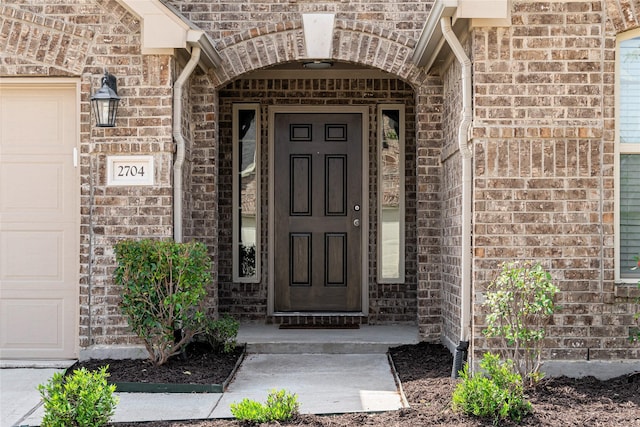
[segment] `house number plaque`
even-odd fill
[[[145,156],[107,156],[107,185],[113,186],[138,185],[154,185],[154,161],[153,156]]]

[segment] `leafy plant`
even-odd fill
[[[216,320],[212,319],[206,319],[203,334],[204,338],[211,346],[216,351],[227,353],[231,352],[236,346],[236,340],[239,327],[239,322],[230,316],[226,315]]]
[[[211,262],[204,244],[195,242],[187,243],[177,243],[169,241],[150,240],[134,241],[127,240],[115,244],[116,260],[118,264],[114,274],[116,283],[122,287],[122,299],[120,307],[124,315],[128,317],[130,327],[142,339],[149,354],[150,361],[155,365],[162,365],[172,356],[179,353],[203,327],[205,317],[203,305],[206,294],[206,287],[211,281]]]
[[[46,427],[97,427],[106,425],[113,414],[117,403],[117,397],[113,395],[116,386],[107,384],[107,365],[96,371],[90,371],[82,368],[65,377],[62,373],[57,373],[45,384],[38,385],[38,389],[43,399],[45,411],[41,426]]]
[[[559,289],[551,282],[551,276],[539,263],[521,262],[507,262],[502,264],[502,270],[498,277],[488,285],[485,304],[490,309],[486,319],[488,326],[483,332],[487,337],[498,337],[501,341],[501,351],[504,359],[513,360],[516,371],[532,385],[542,378],[540,370],[542,348],[547,326],[553,314],[558,309],[553,300]]]
[[[288,393],[286,390],[272,390],[267,397],[266,405],[250,399],[244,399],[239,403],[231,403],[231,412],[235,418],[243,422],[251,425],[268,422],[277,421],[286,421],[290,420],[298,413],[299,405],[297,395]]]
[[[454,410],[459,410],[467,414],[485,418],[493,418],[495,425],[501,419],[510,419],[519,423],[532,409],[531,403],[525,400],[523,388],[522,376],[514,371],[513,361],[509,360],[501,362],[498,354],[485,353],[480,364],[482,370],[473,375],[469,372],[469,365],[466,365],[460,373],[461,382],[457,385],[452,397]]]

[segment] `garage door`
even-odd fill
[[[78,118],[77,83],[68,81],[48,83],[14,82],[5,78],[0,84],[0,358],[56,359],[77,357],[79,248],[79,172],[74,162],[78,139]]]

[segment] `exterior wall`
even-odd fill
[[[558,303],[563,307],[549,328],[547,359],[638,359],[640,349],[626,340],[633,320],[635,288],[614,284],[614,130],[615,34],[640,26],[638,1],[618,0],[586,1],[513,1],[511,28],[473,28],[468,42],[474,69],[474,206],[473,223],[474,348],[478,353],[489,345],[483,338],[482,292],[498,270],[500,261],[522,258],[538,260],[549,269],[562,290]],[[229,174],[229,102],[238,99],[274,103],[274,96],[241,89],[250,71],[307,58],[300,13],[315,12],[337,13],[331,59],[387,71],[401,90],[352,101],[371,105],[371,122],[375,124],[374,103],[400,99],[407,107],[407,154],[407,192],[408,285],[376,285],[374,256],[370,269],[371,323],[417,319],[424,340],[456,340],[459,332],[460,156],[455,147],[459,106],[459,69],[454,60],[441,79],[411,64],[411,56],[433,1],[274,1],[171,1],[172,5],[210,34],[221,54],[222,66],[205,74],[197,70],[184,89],[182,125],[187,146],[183,194],[184,238],[205,241],[214,259],[216,278],[210,293],[210,308],[215,316],[219,297],[222,310],[238,314],[251,305],[257,311],[242,314],[255,319],[265,312],[266,287],[237,286],[230,282],[228,192]],[[136,343],[117,307],[119,292],[113,284],[113,244],[124,237],[171,238],[173,231],[172,161],[172,84],[184,64],[170,56],[140,54],[140,22],[116,1],[68,0],[64,2],[28,0],[0,4],[0,77],[71,76],[80,81],[82,206],[80,304],[80,346]],[[153,153],[156,169],[154,187],[110,187],[106,185],[106,156]],[[88,98],[98,89],[104,66],[117,77],[122,99],[117,128],[95,128]],[[375,199],[371,197],[370,242],[375,245]],[[304,98],[321,105],[329,99],[312,95]],[[370,188],[375,188],[376,164],[371,164]],[[295,96],[285,91],[288,102]]]
[[[64,3],[32,0],[27,2],[4,3],[0,7],[0,77],[72,76],[78,78],[81,84],[80,109],[81,226],[80,269],[80,348],[103,344],[128,344],[136,341],[118,309],[119,291],[113,284],[112,275],[114,269],[113,244],[123,238],[151,237],[164,238],[172,236],[172,211],[171,168],[173,149],[171,134],[171,89],[173,63],[171,57],[140,55],[140,23],[115,0],[102,1],[70,0]],[[155,185],[151,187],[106,187],[106,159],[107,155],[148,154],[153,153],[156,170]],[[117,77],[120,102],[117,128],[96,128],[90,109],[90,97],[99,87],[105,67]]]
[[[458,141],[458,134],[459,124],[462,119],[462,89],[461,66],[457,60],[453,60],[444,75],[443,129],[444,137],[442,155],[442,224],[443,232],[442,259],[442,304],[443,338],[449,346],[456,346],[460,338],[461,314],[461,270],[462,196],[462,157],[459,150]]]
[[[285,29],[291,29],[301,18],[300,13],[336,13],[336,19],[350,22],[362,29],[366,27],[374,28],[381,33],[396,33],[408,39],[417,40],[421,32],[434,0],[387,1],[383,0],[361,0],[357,2],[341,0],[289,0],[285,1],[271,0],[262,0],[249,4],[245,2],[233,0],[204,1],[172,0],[169,2],[199,27],[207,32],[215,40],[226,44],[235,43],[241,38],[254,37],[249,33],[280,32]]]
[[[81,80],[81,142],[82,210],[80,347],[136,343],[118,309],[119,292],[112,283],[114,264],[113,244],[123,238],[144,237],[169,238],[173,235],[172,142],[172,84],[184,64],[169,56],[140,54],[140,21],[114,0],[99,2],[71,0],[62,3],[43,0],[30,0],[1,5],[2,26],[0,32],[0,76],[75,76]],[[181,12],[208,31],[221,54],[223,65],[206,76],[197,71],[185,88],[182,123],[186,147],[183,200],[184,240],[195,238],[207,242],[216,267],[229,263],[217,253],[219,240],[224,234],[218,224],[218,191],[226,183],[218,170],[218,89],[249,71],[305,58],[300,12],[336,12],[332,59],[375,67],[397,76],[415,88],[415,122],[407,124],[415,131],[415,158],[407,161],[418,166],[407,168],[409,187],[416,186],[416,198],[407,198],[407,210],[416,214],[407,227],[407,236],[415,242],[408,267],[415,272],[415,285],[372,285],[375,321],[408,320],[416,309],[423,338],[438,341],[441,331],[439,183],[441,80],[415,67],[409,60],[432,1],[406,2],[315,2],[303,0],[285,4],[267,1],[252,6],[237,2],[172,2]],[[108,155],[143,154],[153,153],[156,170],[154,187],[110,187],[106,185],[106,159]],[[92,121],[89,97],[98,88],[104,67],[117,77],[121,100],[117,128],[96,128]],[[211,311],[216,312],[217,278],[210,292]],[[415,308],[413,293],[417,293],[420,309]]]
[[[616,358],[638,359],[640,350],[627,339],[635,307],[627,296],[628,287],[614,284],[614,121],[614,79],[615,31],[610,22],[620,22],[621,16],[608,18],[608,12],[616,11],[623,2],[627,12],[633,11],[627,2],[562,1],[536,2],[518,0],[513,2],[512,27],[496,29],[475,29],[473,37],[473,56],[475,85],[474,262],[475,317],[474,329],[476,351],[485,350],[488,344],[482,337],[483,321],[481,295],[487,283],[495,277],[500,261],[514,259],[534,259],[546,266],[561,289],[558,301],[562,308],[549,327],[544,357],[550,359],[598,360]]]
[[[189,130],[185,132],[186,152],[183,183],[183,213],[184,241],[197,240],[206,244],[213,264],[212,278],[213,282],[208,291],[208,314],[216,318],[218,310],[218,269],[225,262],[219,258],[218,244],[219,240],[218,211],[218,147],[216,143],[218,128],[218,93],[208,76],[200,72],[196,72],[194,78],[189,80],[188,103],[187,102],[189,118],[184,125]]]
[[[268,184],[269,180],[268,119],[268,105],[369,105],[370,134],[364,137],[369,139],[369,237],[370,245],[367,251],[369,260],[369,316],[363,322],[416,322],[416,237],[415,232],[416,220],[415,205],[409,204],[406,210],[405,256],[406,260],[406,279],[404,284],[377,284],[376,254],[377,206],[377,112],[376,105],[380,103],[403,103],[406,109],[406,152],[405,161],[406,177],[405,184],[407,200],[415,200],[415,114],[413,90],[409,85],[397,79],[387,78],[361,80],[345,78],[328,79],[269,79],[237,80],[220,89],[220,158],[219,167],[220,181],[226,183],[219,188],[219,220],[220,238],[219,243],[220,259],[231,260],[232,202],[231,184],[232,176],[232,104],[238,102],[260,102],[262,106],[261,168],[262,234],[262,275],[260,284],[232,283],[231,263],[221,263],[218,272],[220,279],[220,309],[242,319],[264,321],[266,315],[268,278],[271,273],[268,269]]]

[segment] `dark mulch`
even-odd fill
[[[463,426],[492,426],[492,420],[480,420],[451,411],[451,398],[456,382],[450,378],[452,358],[448,351],[440,345],[422,344],[393,348],[391,353],[410,407],[404,410],[375,414],[347,414],[332,416],[303,415],[288,423],[274,425],[324,427],[348,427],[352,426],[393,427],[446,425],[450,427]],[[529,392],[529,398],[535,411],[523,420],[522,426],[640,426],[640,375],[603,381],[587,378],[577,380],[564,377],[544,379],[536,389]],[[230,420],[212,420],[206,421],[137,423],[115,424],[120,427],[225,427],[240,426],[238,422]],[[511,426],[515,425],[506,421],[500,425]],[[207,369],[214,369],[215,363]]]
[[[222,384],[231,374],[239,358],[243,352],[243,347],[237,347],[234,351],[227,354],[213,352],[210,346],[205,343],[191,343],[183,354],[172,357],[168,362],[160,366],[154,366],[146,360],[133,360],[129,359],[121,360],[108,359],[98,360],[93,359],[75,364],[72,369],[84,367],[92,371],[108,364],[109,381],[114,382],[168,383],[189,384]]]

